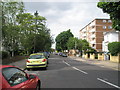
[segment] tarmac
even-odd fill
[[[101,67],[109,68],[115,70],[120,71],[120,63],[112,62],[109,60],[105,60],[91,59],[87,59],[75,56],[69,56],[69,58],[71,58],[75,60],[84,62],[89,64],[93,64]]]

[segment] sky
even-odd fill
[[[79,31],[89,23],[93,20],[97,18],[105,18],[109,19],[109,15],[105,13],[103,13],[102,9],[101,9],[97,7],[97,2],[98,4],[99,0],[23,0],[25,6],[26,12],[28,12],[34,14],[36,10],[37,10],[40,16],[44,16],[47,20],[46,26],[51,30],[51,34],[53,37],[55,39],[57,35],[64,31],[68,31],[66,30],[71,29],[72,34],[73,32],[74,37],[78,37],[79,39]],[[52,48],[55,48],[55,44],[54,45],[53,43]]]

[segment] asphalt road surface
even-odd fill
[[[112,88],[120,89],[118,75],[119,72],[115,70],[106,68],[104,67],[100,67],[96,65],[89,64],[81,61],[74,60],[68,57],[63,57],[56,55],[51,55],[49,59],[49,64],[47,70],[38,69],[34,69],[29,71],[26,70],[26,72],[31,73],[33,73],[37,75],[41,80],[42,84],[42,88],[109,88],[114,89]],[[11,64],[17,66],[21,68],[25,68],[25,60],[24,60]]]

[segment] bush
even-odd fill
[[[96,50],[90,47],[89,46],[89,50],[84,53],[86,53],[90,54],[91,52],[92,54],[98,52]]]
[[[8,52],[4,51],[0,51],[0,58],[2,58],[3,59],[8,57],[9,56]]]
[[[113,42],[108,44],[108,49],[112,56],[117,56],[120,52],[120,42]]]

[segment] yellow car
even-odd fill
[[[36,54],[31,54],[27,60],[26,63],[26,69],[28,70],[32,68],[42,68],[47,69],[47,60],[43,54],[44,53],[34,53]]]

